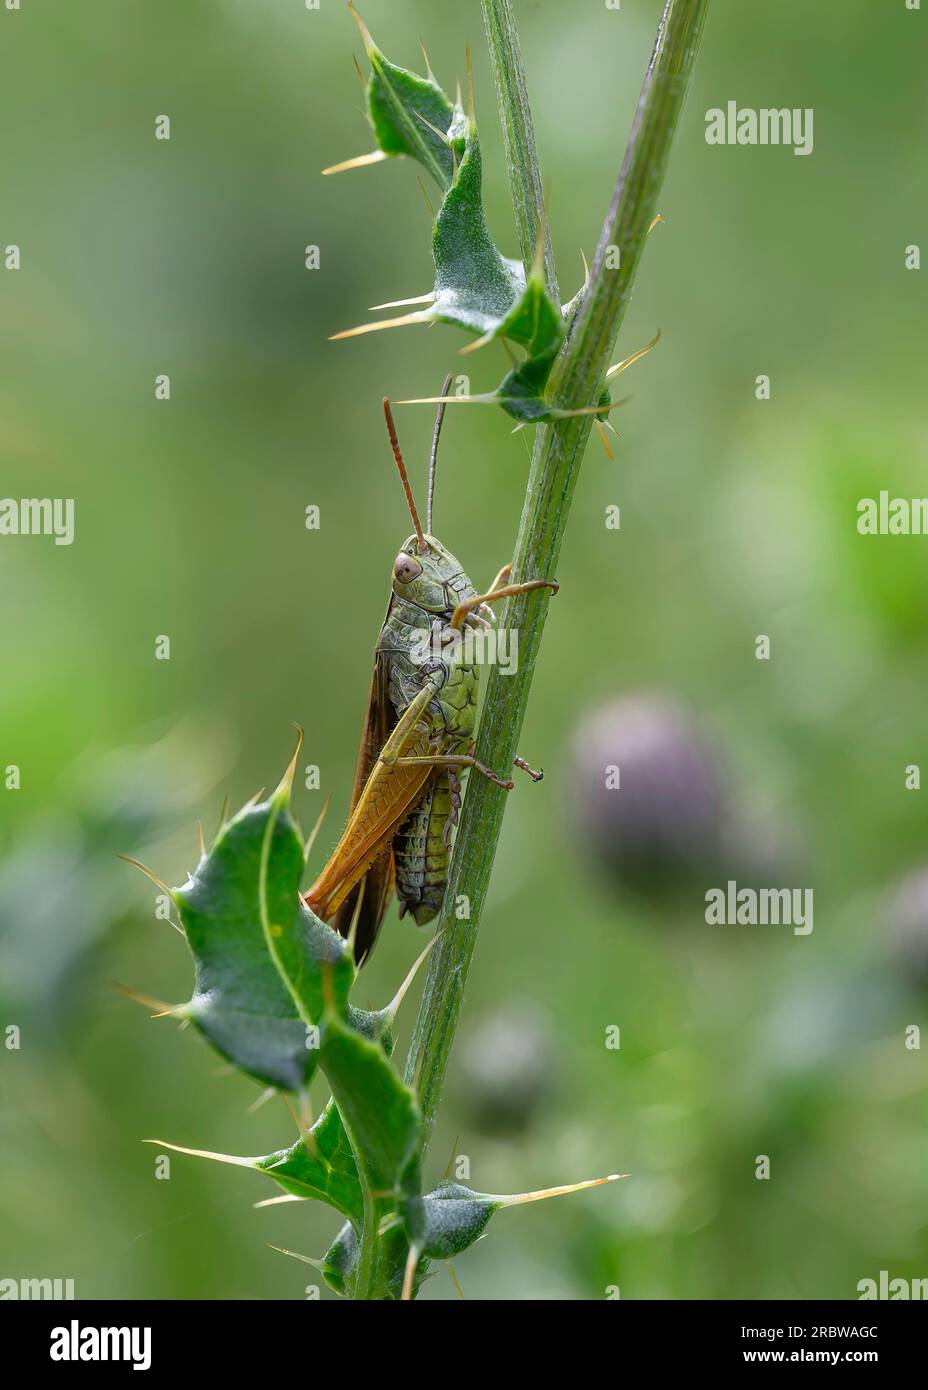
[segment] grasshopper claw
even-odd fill
[[[518,756],[513,759],[513,765],[528,774],[535,783],[540,782],[544,777],[544,773],[543,769],[535,770],[522,758]]]

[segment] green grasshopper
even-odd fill
[[[473,741],[480,669],[469,657],[463,629],[486,629],[493,614],[489,605],[507,596],[542,588],[559,589],[556,581],[544,578],[508,584],[511,565],[502,568],[487,593],[478,593],[459,562],[431,532],[435,469],[444,408],[440,405],[434,428],[430,461],[426,531],[422,528],[398,441],[388,398],[382,400],[388,433],[415,532],[403,544],[393,564],[391,599],[376,647],[373,677],[358,757],[349,818],[341,838],[304,899],[310,908],[352,942],[359,965],[369,956],[395,886],[402,917],[408,910],[418,924],[425,924],[438,914],[446,889],[451,836],[461,801],[460,771],[470,768],[507,791],[514,785],[475,759]],[[518,757],[513,763],[537,781],[543,776]]]

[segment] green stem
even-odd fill
[[[358,1248],[358,1260],[354,1294],[354,1300],[362,1301],[370,1298],[375,1264],[375,1256],[377,1232],[377,1210],[376,1203],[365,1179],[362,1194],[363,1203],[362,1222]],[[356,1162],[358,1156],[355,1150]]]
[[[522,259],[527,271],[533,262],[539,223],[544,226],[544,257],[546,286],[555,303],[560,303],[554,255],[546,215],[530,105],[519,42],[510,0],[481,0],[497,92],[514,210]]]
[[[709,0],[667,0],[613,198],[603,226],[588,288],[552,377],[553,403],[566,410],[597,402],[612,348],[626,309],[647,232],[653,218],[673,136],[695,59]],[[502,823],[506,796],[484,778],[470,778],[438,929],[440,938],[432,953],[406,1069],[406,1079],[418,1089],[427,1143],[450,1055]],[[579,467],[593,421],[589,415],[563,420],[538,430],[512,569],[515,579],[554,576]],[[513,765],[547,612],[547,589],[510,600],[499,624],[519,633],[519,669],[507,678],[492,666],[476,752],[481,761],[498,770]],[[607,268],[607,251],[611,245],[621,248],[620,269]],[[458,921],[458,903],[465,894],[470,914]],[[501,100],[511,101],[505,86],[500,87]],[[509,7],[496,2],[492,9],[501,12]]]

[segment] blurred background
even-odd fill
[[[474,1187],[509,1192],[621,1171],[623,1184],[505,1214],[456,1267],[466,1297],[595,1298],[855,1298],[860,1278],[928,1276],[928,1157],[923,1056],[905,1029],[928,1022],[928,790],[906,789],[906,767],[926,764],[928,539],[857,535],[858,498],[925,494],[923,273],[905,269],[906,247],[925,237],[925,15],[884,0],[712,0],[702,51],[617,359],[664,331],[659,347],[628,374],[614,464],[593,436],[577,492],[521,748],[548,776],[513,792],[430,1164],[437,1180],[451,1154],[467,1155]],[[119,997],[113,979],[173,1003],[189,997],[192,975],[184,941],[155,916],[155,887],[114,856],[134,854],[175,885],[196,860],[196,828],[280,777],[298,720],[322,785],[295,800],[305,828],[331,796],[314,870],[341,828],[392,559],[409,525],[384,435],[379,399],[434,394],[446,369],[468,369],[475,391],[494,387],[506,366],[501,347],[460,362],[463,334],[440,325],[330,344],[376,303],[423,293],[431,283],[427,220],[412,165],[399,161],[322,180],[321,167],[373,148],[352,63],[359,36],[342,3],[256,0],[26,0],[0,15],[0,111],[9,153],[0,180],[0,243],[21,247],[22,269],[1,272],[0,494],[75,498],[75,544],[23,537],[0,540],[0,771],[18,766],[22,786],[0,792],[0,1276],[74,1278],[78,1297],[301,1297],[315,1273],[268,1246],[321,1255],[338,1221],[310,1204],[253,1210],[277,1189],[254,1173],[174,1157],[170,1181],[157,1181],[148,1135],[227,1153],[262,1154],[292,1141],[292,1119],[194,1036]],[[659,2],[521,0],[516,4],[564,297],[596,244],[657,25]],[[497,409],[450,410],[445,425],[434,527],[477,581],[489,580],[512,551],[531,444]],[[440,82],[452,89],[472,44],[490,226],[503,251],[517,252],[479,3],[365,0],[361,13],[391,59],[421,68],[420,34]],[[727,881],[814,889],[814,931],[706,925],[704,891]],[[704,111],[732,100],[743,106],[814,107],[814,152],[706,145]],[[393,912],[358,988],[358,1003],[385,1003],[426,938]],[[398,407],[398,429],[421,496],[432,420],[429,407]],[[422,1296],[457,1296],[442,1268]],[[604,764],[622,767],[621,791],[603,790]],[[153,138],[159,114],[171,117],[171,141]],[[171,401],[154,399],[160,373],[171,376]],[[171,637],[171,660],[155,660],[157,636]]]

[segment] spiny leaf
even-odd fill
[[[431,316],[484,335],[498,336],[508,324],[511,336],[527,345],[532,341],[525,316],[518,310],[527,285],[521,262],[503,257],[492,241],[482,206],[482,162],[476,129],[469,121],[465,147],[455,178],[439,210],[433,231],[432,244],[436,270],[435,301],[429,312]]]
[[[499,1195],[476,1192],[456,1182],[445,1181],[420,1198],[411,1197],[405,1204],[404,1217],[411,1245],[422,1255],[437,1259],[448,1259],[460,1253],[482,1236],[492,1216],[502,1208],[563,1195],[617,1180],[623,1175],[611,1175],[605,1178],[534,1192],[509,1195]]]
[[[333,336],[340,338],[407,324],[443,321],[480,336],[476,347],[499,337],[523,348],[526,360],[494,391],[463,399],[482,403],[496,402],[522,423],[561,418],[544,398],[544,389],[565,334],[564,315],[546,292],[542,253],[528,273],[520,260],[505,258],[493,243],[482,205],[482,163],[476,125],[471,110],[466,113],[439,88],[430,74],[424,78],[388,63],[356,14],[372,69],[367,87],[368,113],[382,155],[409,154],[435,175],[445,195],[434,221],[432,242],[436,278],[433,293],[394,304],[424,303],[428,306],[391,320],[378,320]],[[351,160],[326,172],[358,163]]]
[[[358,1255],[357,1236],[354,1226],[349,1221],[342,1228],[323,1258],[322,1267],[323,1276],[330,1287],[337,1293],[344,1297],[350,1297],[353,1290]]]
[[[402,1294],[402,1271],[406,1257],[407,1243],[402,1226],[396,1223],[383,1232],[378,1242],[375,1284],[379,1300],[398,1301]],[[353,1297],[358,1255],[358,1241],[356,1232],[350,1222],[342,1228],[323,1258],[322,1269],[325,1280],[334,1291],[345,1297]],[[415,1275],[414,1292],[418,1290],[429,1276],[427,1259],[422,1259],[418,1264]]]
[[[499,1208],[499,1203],[454,1182],[444,1182],[417,1201],[413,1199],[406,1204],[406,1221],[410,1241],[427,1257],[447,1259],[457,1255],[482,1236],[492,1216]]]
[[[418,1108],[413,1092],[401,1081],[379,1044],[365,1037],[336,1015],[327,1014],[323,1025],[320,1060],[361,1171],[361,1179],[371,1193],[386,1196],[400,1189],[415,1152],[421,1125]]]
[[[312,914],[299,898],[299,883],[303,868],[303,847],[283,794],[279,791],[267,801],[243,808],[223,829],[191,878],[174,895],[196,966],[195,990],[187,1011],[210,1042],[235,1065],[265,1083],[294,1092],[305,1087],[318,1065],[318,1052],[270,951],[262,924],[279,929],[278,949],[287,956],[289,969],[299,978],[309,1017],[322,1017],[324,970],[330,973],[334,998],[343,1005],[355,972],[342,939]]]
[[[321,1018],[327,1003],[342,1013],[346,1010],[348,993],[356,976],[350,952],[342,938],[313,914],[298,892],[305,859],[303,840],[289,814],[289,785],[286,778],[269,802],[269,825],[264,844],[265,871],[261,874],[259,900],[261,925],[267,950],[293,1000],[297,1013],[307,1027],[315,1026]],[[276,831],[275,818],[288,829],[274,864]]]
[[[336,1107],[330,1102],[312,1129],[291,1147],[265,1156],[245,1157],[180,1146],[161,1140],[146,1141],[183,1154],[252,1169],[269,1175],[289,1194],[302,1199],[317,1199],[328,1203],[351,1221],[361,1222],[363,1204],[361,1188],[351,1151]]]
[[[337,1209],[351,1221],[361,1222],[363,1209],[363,1199],[355,1161],[336,1106],[331,1100],[306,1139],[300,1137],[292,1147],[258,1160],[257,1168],[272,1177],[287,1192],[299,1197],[321,1199]]]
[[[444,189],[450,188],[454,166],[453,137],[448,134],[455,116],[455,107],[430,74],[426,78],[391,63],[377,46],[353,5],[348,6],[359,27],[371,69],[366,91],[367,111],[381,157],[408,156],[418,161]],[[346,161],[325,171],[329,173],[375,160],[376,154]]]
[[[212,1043],[237,1066],[272,1086],[302,1095],[317,1066],[324,1069],[334,1099],[316,1125],[291,1147],[259,1160],[240,1160],[269,1173],[289,1194],[322,1199],[356,1222],[362,1221],[365,1189],[375,1202],[392,1201],[419,1137],[419,1120],[414,1098],[390,1066],[385,1049],[392,1049],[392,1021],[405,985],[391,1005],[377,1014],[368,1014],[347,1003],[356,970],[347,944],[304,905],[298,891],[305,860],[302,840],[288,808],[297,753],[279,786],[267,801],[245,806],[223,829],[189,881],[175,894],[196,966],[196,993],[185,1009]]]

